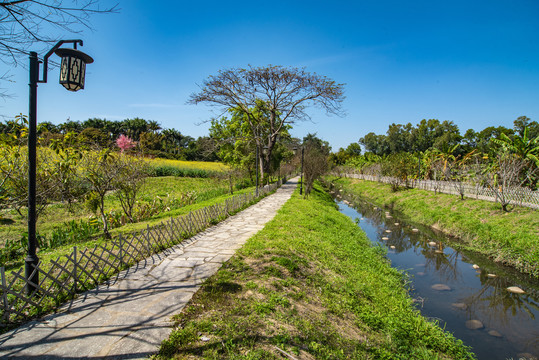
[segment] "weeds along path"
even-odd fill
[[[279,209],[291,196],[297,185],[298,178],[289,181],[273,194],[219,224],[204,231],[174,247],[172,253],[166,257],[159,253],[147,262],[155,265],[144,267],[140,264],[128,270],[125,278],[107,287],[85,293],[59,310],[57,314],[47,316],[38,321],[34,321],[0,336],[0,358],[40,359],[79,358],[91,357],[111,359],[132,359],[145,358],[157,352],[162,340],[168,337],[171,331],[170,317],[180,312],[205,280],[211,276],[253,235],[263,228],[265,224],[273,218]]]

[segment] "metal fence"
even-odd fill
[[[420,189],[458,195],[462,195],[472,198],[490,201],[494,202],[498,202],[501,194],[512,205],[522,206],[537,209],[539,209],[539,192],[520,187],[504,188],[503,192],[490,188],[463,182],[447,181],[421,180],[411,179],[407,181],[407,186]],[[352,173],[348,173],[343,176],[347,177],[379,182],[386,183],[396,183],[396,178],[390,177]]]
[[[121,271],[138,262],[164,250],[166,255],[166,250],[251,204],[257,197],[255,192],[233,196],[222,203],[200,209],[179,217],[172,218],[160,224],[126,236],[120,235],[102,245],[98,245],[91,249],[87,248],[79,249],[75,246],[70,254],[62,256],[47,263],[40,262],[33,271],[39,273],[39,284],[27,282],[23,268],[7,272],[4,267],[0,267],[1,285],[0,326],[8,326],[20,323],[39,314],[52,310],[73,297],[78,293],[92,289],[99,290],[99,285],[112,278],[121,276]],[[284,178],[276,183],[259,188],[258,197],[264,196],[281,186],[287,180]],[[28,283],[37,289],[31,294],[26,294],[26,287]]]

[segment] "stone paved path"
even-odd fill
[[[263,228],[266,223],[274,217],[278,209],[289,199],[297,184],[297,179],[292,179],[271,195],[245,210],[170,249],[164,254],[155,255],[126,271],[126,277],[109,286],[104,286],[84,294],[76,300],[68,304],[57,313],[32,322],[0,336],[0,358],[25,359],[143,359],[157,352],[159,345],[171,332],[170,317],[180,312],[203,282],[217,271],[245,242],[249,238]]]

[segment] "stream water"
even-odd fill
[[[458,240],[409,222],[398,214],[381,209],[355,196],[343,194],[335,197],[340,211],[357,222],[373,243],[387,248],[387,255],[393,266],[406,272],[410,278],[412,287],[411,294],[422,314],[426,317],[438,321],[440,325],[460,339],[474,351],[479,359],[539,359],[539,279],[524,275],[511,269],[500,266],[477,254],[457,251],[450,247],[451,243]],[[516,286],[524,290],[524,294],[511,293],[506,288]]]

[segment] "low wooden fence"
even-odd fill
[[[73,297],[78,293],[92,289],[98,290],[99,285],[115,276],[119,277],[122,270],[138,262],[173,246],[246,207],[256,200],[256,192],[234,196],[223,203],[203,208],[169,220],[158,225],[126,236],[122,235],[92,249],[79,249],[75,246],[70,254],[58,258],[47,263],[40,262],[33,271],[39,273],[39,284],[29,282],[36,290],[31,294],[26,294],[27,282],[24,267],[10,272],[5,271],[4,267],[0,267],[1,284],[0,327],[12,326],[55,308]],[[258,197],[264,196],[281,186],[287,180],[284,178],[276,183],[259,188]]]
[[[467,183],[462,183],[450,181],[444,181],[422,180],[410,179],[407,184],[411,187],[425,190],[434,191],[450,194],[460,195],[461,190],[465,196],[488,201],[497,202],[501,192],[496,193],[493,189],[487,187],[479,186]],[[532,208],[539,209],[539,192],[519,187],[511,187],[503,190],[503,196],[513,205],[523,206]],[[352,173],[348,173],[343,176],[366,180],[387,183],[391,183],[396,182],[394,178],[390,177],[371,175]]]

